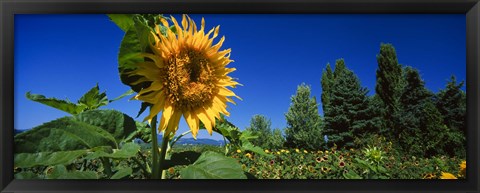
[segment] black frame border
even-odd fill
[[[1,80],[0,101],[0,167],[0,189],[2,193],[23,192],[68,192],[72,193],[89,192],[196,192],[200,193],[215,192],[229,192],[233,193],[248,192],[382,192],[460,192],[467,193],[479,192],[480,188],[479,167],[480,159],[479,148],[480,134],[479,130],[480,63],[480,5],[479,0],[327,0],[171,0],[156,1],[142,0],[137,1],[133,0],[46,0],[41,2],[34,0],[1,0],[0,5],[1,23],[0,30],[0,76]],[[468,129],[467,180],[444,181],[436,180],[390,180],[386,181],[364,180],[268,180],[245,181],[237,180],[183,180],[179,181],[171,180],[163,181],[143,180],[13,180],[13,115],[14,101],[13,97],[14,85],[14,14],[55,14],[134,13],[160,13],[230,13],[235,14],[286,13],[290,14],[307,13],[425,13],[433,14],[440,13],[455,13],[466,14],[467,76],[467,121]]]

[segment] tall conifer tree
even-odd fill
[[[376,85],[375,89],[376,93],[382,100],[386,109],[384,116],[386,120],[386,124],[390,129],[394,129],[395,124],[392,119],[392,115],[398,110],[399,106],[399,102],[400,96],[402,92],[402,66],[398,62],[398,61],[395,49],[392,44],[381,44],[379,53],[377,57],[378,68],[376,72]]]
[[[466,96],[465,92],[460,89],[464,86],[464,82],[457,83],[456,76],[451,76],[450,80],[447,84],[445,89],[441,90],[437,95],[436,105],[440,112],[444,118],[444,124],[453,129],[465,132],[466,128],[466,123],[465,125],[466,117]]]
[[[369,97],[367,96],[368,90],[360,86],[360,81],[356,75],[346,67],[343,59],[341,59],[336,61],[333,84],[331,85],[329,98],[330,97],[325,113],[325,122],[324,135],[327,135],[328,141],[328,146],[332,146],[334,144],[341,147],[354,147],[354,138],[372,130],[377,130],[378,123],[375,122],[372,116],[373,109],[370,103]]]
[[[321,80],[322,90],[321,99],[323,112],[325,112],[330,100],[330,92],[333,82],[334,79],[332,70],[330,64],[328,63],[325,70],[323,71]]]

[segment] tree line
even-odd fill
[[[381,44],[377,59],[375,94],[369,97],[367,88],[362,86],[356,74],[348,68],[343,59],[337,59],[333,69],[329,63],[324,68],[320,82],[322,88],[321,101],[324,114],[322,118],[318,111],[319,105],[315,97],[311,95],[310,86],[303,83],[298,86],[296,94],[291,97],[291,104],[285,116],[287,123],[286,128],[271,130],[271,120],[262,115],[255,115],[252,119],[248,128],[259,136],[253,144],[266,148],[301,148],[314,150],[330,148],[334,146],[341,148],[361,148],[374,137],[383,137],[393,143],[399,153],[407,155],[426,157],[438,155],[465,157],[466,151],[466,94],[462,89],[464,82],[458,82],[453,74],[447,82],[445,88],[435,93],[426,88],[418,70],[409,66],[404,66],[398,62],[395,48],[390,44]]]

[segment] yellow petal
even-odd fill
[[[165,102],[164,97],[158,97],[157,101],[154,103],[150,110],[150,111],[149,115],[145,118],[144,119],[143,121],[147,121],[148,120],[150,124],[154,116],[156,116],[164,107]],[[162,94],[157,94],[160,95]]]
[[[216,111],[213,107],[213,105],[209,107],[204,107],[205,112],[210,119],[212,123],[212,127],[215,127],[216,123],[216,119],[220,119],[220,115],[219,115],[218,111]]]
[[[197,116],[204,125],[210,135],[212,135],[212,124],[210,119],[204,111],[203,108],[201,108],[196,110],[196,114]]]
[[[165,103],[164,110],[163,110],[161,119],[158,130],[160,132],[164,131],[167,127],[167,125],[172,115],[173,111],[173,106],[169,103],[171,102],[166,101]]]
[[[219,33],[219,31],[220,25],[218,25],[215,29],[214,34],[212,38],[212,39],[217,37]]]
[[[157,81],[154,81],[149,87],[142,89],[139,93],[138,91],[138,96],[140,96],[146,93],[154,91],[159,91],[163,89],[163,84]]]
[[[149,58],[150,59],[154,61],[154,62],[157,66],[157,67],[161,68],[165,66],[163,60],[158,56],[153,54],[147,53],[142,53],[140,56]]]
[[[186,16],[186,14],[183,14],[182,19],[182,26],[184,30],[187,30],[188,26],[188,22]]]
[[[228,96],[235,96],[235,93],[232,91],[224,87],[219,87],[219,91],[218,93],[219,95]]]
[[[169,25],[167,21],[165,20],[167,19],[161,18],[160,21],[165,27],[169,27]]]
[[[201,28],[200,31],[204,31],[205,27],[205,20],[202,16],[201,24]]]
[[[453,174],[446,172],[442,172],[442,174],[440,178],[441,179],[456,179],[458,178],[453,175]]]
[[[170,133],[174,133],[173,134],[177,131],[180,119],[182,115],[182,113],[180,111],[176,110],[174,110],[174,112],[170,120],[169,121],[167,128],[165,132],[165,135],[169,135]]]
[[[220,48],[223,44],[223,43],[225,40],[225,36],[223,36],[216,45],[212,46],[208,52],[211,53],[217,53]]]
[[[154,104],[161,100],[165,100],[165,96],[163,92],[164,91],[154,91],[154,92],[144,95],[136,95],[134,99],[144,101],[149,103]]]
[[[183,30],[179,25],[177,21],[173,16],[172,18],[172,22],[173,22],[177,32],[178,36],[179,43],[180,42],[181,42],[184,36],[183,31]]]
[[[144,121],[148,120],[148,121],[151,125],[151,122],[154,116],[155,116],[160,112],[164,105],[164,102],[160,102],[155,104],[151,107],[149,115],[142,121]]]
[[[198,135],[199,125],[199,119],[193,114],[188,111],[185,111],[184,113],[184,117],[186,121],[189,126],[193,137],[196,139],[197,133]]]

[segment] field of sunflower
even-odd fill
[[[302,149],[265,149],[264,152],[271,156],[260,155],[247,151],[238,150],[232,153],[231,157],[235,158],[242,166],[243,171],[249,174],[250,178],[259,179],[461,179],[465,178],[466,170],[466,162],[460,159],[443,157],[422,158],[410,157],[399,157],[392,154],[387,151],[377,150],[382,152],[382,156],[377,157],[367,154],[368,149],[362,150],[353,149],[347,150],[338,150],[333,148],[329,150],[310,151]],[[179,172],[182,167],[172,167],[168,169],[168,178],[173,179],[179,179]],[[222,151],[219,147],[216,151]],[[376,151],[373,147],[370,150]],[[215,149],[215,147],[210,147],[210,149]]]

